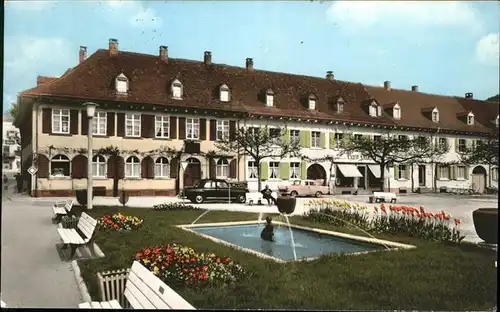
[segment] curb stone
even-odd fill
[[[82,277],[80,269],[77,263],[77,260],[73,260],[72,262],[71,260],[71,267],[74,274],[75,280],[78,286],[81,297],[83,302],[91,302],[92,300],[87,288],[85,282]]]

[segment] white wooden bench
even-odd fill
[[[195,310],[195,308],[140,263],[136,261],[134,261],[126,282],[124,294],[125,298],[133,309],[170,309]],[[117,300],[112,300],[103,302],[87,302],[79,304],[79,308],[95,308],[99,309],[106,308],[122,308]]]
[[[54,215],[53,220],[57,222],[58,223],[60,222],[62,217],[67,215],[70,213],[74,203],[72,199],[66,199],[68,200],[56,202],[53,206],[53,211]]]
[[[64,244],[63,249],[67,248],[69,245],[71,248],[71,253],[69,259],[70,260],[72,259],[78,247],[84,245],[89,245],[91,253],[95,255],[94,249],[94,245],[93,241],[95,229],[96,229],[97,221],[86,213],[83,211],[78,221],[77,227],[76,229],[60,228],[57,229],[60,236]]]
[[[375,202],[376,203],[381,202],[385,202],[396,203],[397,199],[397,197],[395,193],[389,192],[373,192],[373,193],[369,198],[369,202],[371,203]]]

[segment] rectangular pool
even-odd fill
[[[189,227],[191,231],[213,237],[241,247],[245,248],[287,261],[294,260],[294,257],[291,238],[288,227],[274,224],[274,236],[275,242],[268,242],[261,239],[260,234],[265,224],[246,224],[244,225],[204,226],[196,227]],[[297,260],[309,258],[315,258],[324,254],[335,253],[352,253],[372,251],[384,249],[384,246],[316,232],[292,227],[297,257]]]

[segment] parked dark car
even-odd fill
[[[188,187],[183,190],[183,196],[191,201],[191,202],[200,204],[207,200],[228,200],[230,195],[231,200],[235,200],[240,203],[246,203],[246,193],[248,193],[248,189],[237,186],[230,185],[227,181],[220,179],[201,179],[196,185],[192,187]]]

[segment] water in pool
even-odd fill
[[[264,224],[251,224],[249,225],[219,226],[201,227],[189,228],[195,232],[211,236],[230,243],[288,261],[294,259],[292,244],[290,234],[288,227],[274,225],[274,236],[275,242],[269,242],[265,241],[260,238],[260,233],[264,227]],[[384,249],[381,245],[372,244],[315,232],[292,227],[297,257],[299,259],[314,257],[329,253],[351,253]]]

